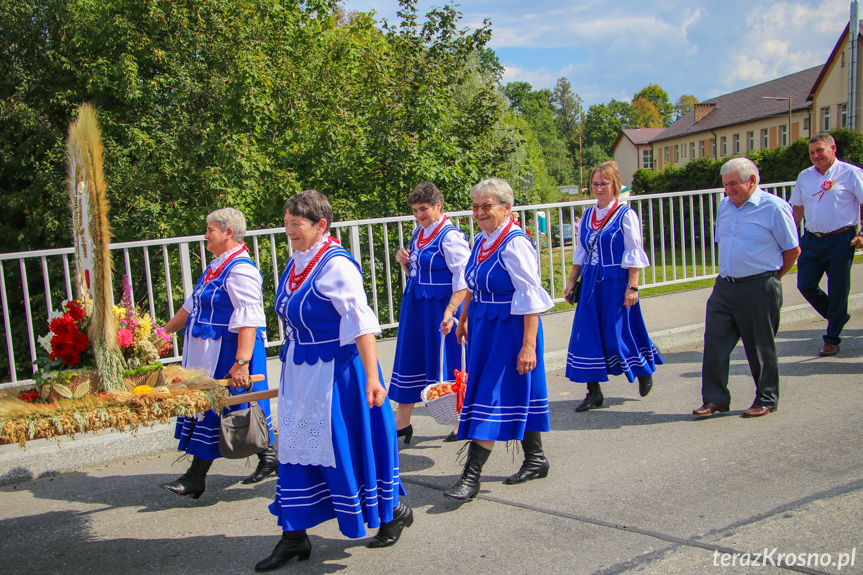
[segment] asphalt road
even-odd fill
[[[447,430],[433,422],[424,407],[414,411],[415,443],[401,450],[401,471],[416,518],[394,548],[367,550],[364,540],[347,540],[332,521],[310,530],[313,547],[310,561],[288,563],[283,573],[409,574],[556,573],[590,574],[863,573],[863,453],[861,449],[863,314],[857,311],[843,333],[842,353],[832,358],[816,358],[824,321],[785,324],[780,331],[781,383],[779,411],[759,419],[740,418],[755,394],[742,348],[738,347],[732,359],[732,412],[696,422],[689,412],[700,405],[700,350],[697,345],[666,351],[651,395],[639,399],[636,385],[619,378],[603,386],[607,408],[575,414],[572,407],[584,396],[583,386],[568,382],[560,369],[548,371],[553,431],[543,436],[552,469],[548,477],[514,487],[500,482],[519,467],[521,455],[498,444],[485,467],[481,494],[475,501],[460,505],[441,495],[459,474],[458,445],[440,442]],[[273,478],[251,487],[236,483],[249,472],[244,461],[217,460],[211,471],[206,492],[198,501],[169,494],[157,486],[183,473],[188,465],[164,450],[146,455],[128,447],[125,459],[89,466],[84,451],[66,448],[38,447],[83,462],[65,461],[67,469],[0,487],[0,574],[168,573],[215,574],[251,573],[256,562],[268,555],[281,532],[267,509],[276,485]],[[137,438],[144,445],[171,444],[164,427]],[[110,442],[127,434],[112,434],[86,450],[112,449]]]

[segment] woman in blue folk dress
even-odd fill
[[[593,169],[590,186],[598,204],[588,209],[582,218],[570,277],[564,292],[565,297],[571,292],[579,273],[583,276],[581,292],[575,313],[567,360],[566,377],[572,381],[587,383],[588,394],[575,410],[581,412],[601,406],[604,399],[599,382],[607,382],[609,375],[625,375],[630,382],[639,381],[639,393],[643,397],[651,391],[656,366],[665,363],[649,337],[641,314],[638,289],[640,270],[650,264],[642,246],[642,226],[636,212],[620,203],[621,177],[616,162],[606,162]]]
[[[453,369],[461,369],[461,349],[455,335],[443,336],[439,331],[441,319],[448,323],[453,316],[458,317],[460,306],[467,293],[463,271],[471,250],[463,233],[454,226],[442,212],[442,194],[432,182],[418,184],[407,198],[418,224],[408,248],[398,250],[396,258],[408,276],[399,316],[399,325],[393,372],[388,393],[390,400],[397,403],[396,422],[399,437],[405,436],[405,443],[410,443],[412,435],[411,415],[415,404],[421,401],[420,394],[425,387],[438,381],[440,371],[440,353],[441,337],[445,338],[443,372],[446,380],[453,380]],[[453,431],[444,441],[454,441],[456,436]]]
[[[539,314],[553,307],[552,300],[541,285],[535,248],[526,234],[513,221],[511,214],[514,198],[512,189],[506,181],[492,178],[480,182],[471,190],[474,217],[482,231],[476,238],[466,269],[466,278],[469,290],[467,309],[463,309],[456,332],[459,341],[469,339],[468,383],[458,431],[458,439],[470,439],[468,456],[462,475],[454,486],[444,492],[446,496],[458,500],[472,500],[479,491],[481,471],[496,441],[520,440],[524,451],[524,461],[519,471],[506,479],[503,483],[514,484],[548,476],[549,464],[542,450],[541,433],[550,429],[542,329]],[[447,333],[449,324],[445,323],[441,328]]]
[[[246,222],[242,213],[232,208],[223,208],[207,215],[206,248],[216,256],[198,281],[192,294],[165,327],[166,331],[173,333],[185,327],[182,366],[188,368],[196,368],[213,378],[231,378],[230,394],[244,393],[251,373],[263,375],[264,381],[253,384],[250,391],[262,391],[267,389],[264,339],[266,322],[262,302],[262,276],[249,256],[243,240],[246,230]],[[160,486],[178,495],[189,495],[197,500],[204,491],[206,475],[213,461],[220,457],[219,448],[220,414],[211,409],[200,416],[178,417],[174,436],[180,441],[178,449],[194,456],[188,472],[175,481]],[[259,464],[254,473],[242,481],[247,484],[260,481],[276,471],[276,456],[274,451],[269,399],[258,402],[266,415],[270,433],[270,446],[259,454]],[[225,411],[247,408],[248,403],[229,407]]]
[[[412,510],[398,498],[405,493],[399,477],[399,462],[395,423],[381,378],[374,335],[381,333],[377,318],[368,305],[359,264],[328,234],[333,212],[325,196],[309,189],[288,199],[285,205],[284,226],[294,252],[279,283],[274,309],[285,323],[287,340],[281,351],[283,366],[278,399],[279,439],[277,492],[270,509],[284,533],[270,556],[255,565],[258,572],[276,570],[296,555],[301,560],[309,558],[312,546],[305,530],[335,518],[343,535],[356,539],[366,535],[366,526],[380,529],[368,547],[385,547],[396,543],[405,527],[413,522]]]

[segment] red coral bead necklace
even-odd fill
[[[424,237],[424,231],[422,228],[420,231],[419,236],[417,239],[417,246],[420,250],[430,243],[438,234],[449,218],[445,214],[443,219],[430,236],[427,238]]]
[[[485,238],[481,241],[479,252],[477,257],[478,263],[482,263],[491,256],[502,243],[513,224],[513,220],[510,220],[509,222],[492,245],[487,248],[483,247],[485,243]]]
[[[330,236],[326,243],[319,250],[301,273],[297,274],[293,271],[296,269],[296,261],[295,261],[288,278],[288,287],[289,291],[294,292],[300,287],[310,274],[318,262],[324,254],[334,242],[336,239]]]
[[[602,228],[611,215],[615,210],[619,202],[617,198],[615,198],[614,204],[612,204],[607,213],[601,220],[597,220],[597,208],[595,207],[592,213],[591,221],[590,223],[593,230],[598,230]]]
[[[234,259],[244,252],[248,251],[248,247],[243,242],[242,247],[230,256],[215,270],[208,268],[205,274],[204,282],[205,284],[220,276],[225,267]]]

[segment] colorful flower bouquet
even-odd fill
[[[49,320],[49,333],[38,339],[41,346],[37,354],[35,379],[41,401],[49,402],[60,399],[80,398],[99,390],[99,375],[96,370],[92,346],[87,332],[93,307],[78,300],[69,300],[62,305],[61,312],[52,314]],[[124,276],[122,300],[120,306],[114,306],[113,311],[117,326],[116,338],[123,357],[124,376],[127,388],[132,389],[139,385],[146,384],[153,388],[164,384],[161,363],[159,357],[172,349],[171,337],[148,315],[140,313],[135,307],[131,295],[131,286],[128,276]]]

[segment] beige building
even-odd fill
[[[613,154],[621,169],[624,183],[631,182],[634,171],[640,168],[661,170],[670,165],[679,167],[696,158],[716,159],[746,155],[751,152],[787,145],[800,138],[808,138],[820,132],[854,127],[861,132],[861,123],[852,118],[849,102],[854,96],[849,89],[849,74],[856,94],[863,69],[858,58],[853,66],[847,25],[826,63],[777,79],[704,101],[669,127],[646,139],[628,134],[649,130],[622,130],[613,146]],[[857,24],[858,40],[863,40],[863,34]]]
[[[621,172],[623,186],[631,186],[633,173],[640,168],[653,169],[654,156],[652,140],[661,134],[666,128],[644,128],[640,129],[624,129],[618,135],[612,147],[614,158]]]

